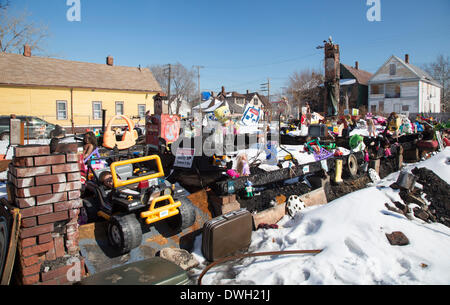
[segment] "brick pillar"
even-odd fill
[[[19,279],[24,285],[39,284],[63,284],[79,280],[78,274],[84,276],[84,260],[79,255],[79,246],[78,217],[82,203],[80,196],[81,183],[77,151],[72,149],[73,152],[50,154],[50,146],[29,146],[15,147],[14,158],[9,166],[8,179],[8,196],[13,205],[20,209],[21,217],[21,225],[18,244],[18,256],[20,263],[17,267]]]

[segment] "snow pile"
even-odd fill
[[[202,283],[215,285],[230,284],[290,285],[306,284],[313,285],[327,284],[331,285],[354,284],[450,284],[450,261],[447,255],[450,251],[450,228],[438,223],[426,223],[416,218],[409,220],[403,215],[388,210],[384,204],[396,201],[403,202],[399,195],[399,191],[388,187],[397,180],[399,172],[390,175],[371,187],[349,194],[323,206],[306,208],[303,213],[293,218],[286,216],[278,223],[279,229],[260,230],[253,232],[252,241],[249,251],[253,253],[270,251],[323,249],[322,253],[315,255],[294,255],[248,258],[230,264],[214,267],[202,278]],[[446,150],[421,163],[409,165],[404,169],[410,172],[415,167],[428,167],[448,183],[450,182],[450,147]],[[407,246],[392,246],[388,241],[386,235],[396,231],[402,231],[410,241]],[[201,252],[201,235],[195,240],[194,254],[199,261],[206,262]]]

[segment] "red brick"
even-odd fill
[[[32,238],[27,238],[20,241],[19,244],[19,246],[20,244],[22,249],[30,246],[36,245],[36,237],[30,237]]]
[[[52,175],[35,177],[36,185],[38,186],[42,185],[46,185],[58,183],[62,183],[66,182],[66,178],[65,174],[55,174],[57,175]]]
[[[41,215],[51,213],[53,212],[53,205],[41,205],[43,206],[38,206],[25,209],[23,209],[20,211],[22,218],[26,218]]]
[[[68,192],[68,199],[71,200],[80,198],[81,194],[82,193],[78,190],[76,191],[72,191]]]
[[[37,236],[43,234],[54,231],[54,226],[51,222],[50,224],[48,224],[37,226],[33,228],[24,228],[20,230],[20,236],[23,240],[25,238]]]
[[[24,228],[28,228],[33,227],[37,225],[37,221],[36,217],[32,217],[30,218],[26,218],[21,220],[21,226]]]
[[[53,241],[50,242],[45,244],[28,247],[22,250],[22,256],[24,257],[33,256],[31,255],[41,254],[45,253],[50,250],[54,247],[54,245]]]
[[[33,167],[34,165],[33,158],[31,157],[15,157],[12,162],[15,167]]]
[[[32,197],[40,195],[48,194],[52,193],[52,187],[49,185],[46,185],[42,186],[36,186],[28,188],[20,188],[16,189],[16,196],[20,198],[31,197]]]
[[[22,280],[22,284],[25,285],[31,285],[35,284],[39,282],[39,274],[36,274],[31,276],[25,277]]]
[[[73,265],[65,265],[54,269],[47,272],[42,272],[41,274],[41,278],[42,282],[44,282],[61,277],[66,275],[69,269],[73,267]]]
[[[64,238],[61,236],[57,236],[59,237],[54,238],[54,242],[56,253],[56,257],[63,257],[65,254],[64,242]]]
[[[42,282],[39,283],[39,284],[44,286],[48,285],[49,286],[57,286],[61,284],[58,279],[53,279],[48,281]]]
[[[52,165],[52,173],[54,174],[65,173],[76,172],[80,170],[79,167],[78,163],[69,163],[65,164],[57,165]]]
[[[44,244],[49,242],[52,241],[53,237],[52,239],[52,235],[51,233],[47,233],[45,234],[39,235],[38,238],[38,244]]]
[[[54,247],[52,248],[47,252],[46,251],[45,257],[47,261],[53,261],[57,259],[55,248]]]
[[[46,145],[44,146],[40,145],[29,145],[27,146],[19,146],[14,148],[14,156],[17,157],[25,157],[38,156],[49,155],[50,153],[50,146]]]
[[[15,187],[20,188],[30,187],[34,186],[34,178],[24,178],[18,179],[14,176],[12,174],[9,170],[8,173],[8,181],[12,183]]]
[[[39,261],[39,257],[38,255],[34,255],[26,258],[22,257],[21,256],[21,260],[22,266],[27,267],[38,263]]]
[[[52,156],[35,157],[34,160],[35,166],[48,165],[61,164],[66,162],[66,158],[65,155],[50,155]]]
[[[69,210],[69,217],[70,219],[77,218],[78,218],[79,214],[80,214],[80,210],[78,209],[71,209],[73,210]]]
[[[60,211],[72,209],[78,209],[83,207],[83,204],[81,199],[76,199],[71,201],[59,202],[54,204],[54,208],[55,212]]]
[[[81,182],[77,181],[73,182],[71,182],[58,184],[54,184],[53,187],[53,191],[54,193],[67,191],[80,190],[81,188]]]
[[[81,180],[81,176],[80,172],[76,172],[74,173],[67,173],[67,181],[79,181]]]
[[[38,224],[40,225],[50,223],[52,223],[63,220],[68,219],[68,212],[66,211],[60,211],[62,212],[57,212],[49,214],[38,216]]]
[[[77,153],[68,153],[70,154],[66,154],[66,159],[68,163],[71,162],[78,162],[78,158],[79,158]]]
[[[37,205],[41,205],[54,203],[67,200],[67,193],[65,192],[63,193],[58,193],[46,195],[41,195],[36,197]]]
[[[31,198],[16,198],[15,200],[17,207],[19,207],[21,209],[26,209],[32,207],[33,207],[36,205],[36,201],[34,197],[29,197]]]
[[[35,274],[39,274],[41,265],[43,265],[40,263],[38,263],[28,267],[23,267],[22,270],[22,274],[24,277],[29,276]]]
[[[49,166],[39,166],[41,167],[21,168],[15,168],[15,172],[16,172],[15,176],[18,178],[27,178],[36,176],[49,175],[51,174],[51,167]]]

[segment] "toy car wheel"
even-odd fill
[[[122,255],[129,252],[140,245],[142,240],[142,231],[141,226],[139,222],[134,214],[128,214],[130,215],[112,216],[109,222],[108,229],[108,238],[111,245],[115,248],[119,250]]]
[[[356,178],[358,170],[358,162],[356,157],[354,156],[356,155],[351,154],[348,158],[347,168],[347,172],[352,178]]]
[[[7,220],[5,217],[0,217],[0,277],[3,273],[3,271],[7,254],[9,243],[9,228]]]
[[[98,210],[96,206],[89,200],[85,199],[83,199],[83,206],[84,212],[87,218],[87,223],[89,223],[97,221],[98,217],[97,214]]]
[[[193,225],[195,221],[196,217],[196,213],[195,208],[191,202],[188,198],[183,197],[177,200],[181,201],[181,205],[178,209],[180,214],[167,219],[167,223],[172,229],[177,230],[183,230]]]

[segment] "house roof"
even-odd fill
[[[382,68],[393,58],[394,58],[409,69],[412,72],[421,80],[432,84],[440,88],[443,88],[441,84],[439,83],[434,79],[426,72],[420,68],[410,63],[406,63],[405,61],[398,57],[394,55],[392,55],[379,69],[371,78],[375,77]]]
[[[364,85],[368,85],[369,80],[372,78],[373,74],[367,71],[362,70],[354,68],[354,67],[343,64],[342,64],[349,72],[350,73],[354,76],[358,83]]]
[[[32,56],[28,57],[18,54],[0,53],[0,85],[54,87],[99,89],[156,92],[162,91],[160,86],[149,69],[145,68],[118,66],[110,66],[106,64],[100,64],[65,60]]]

